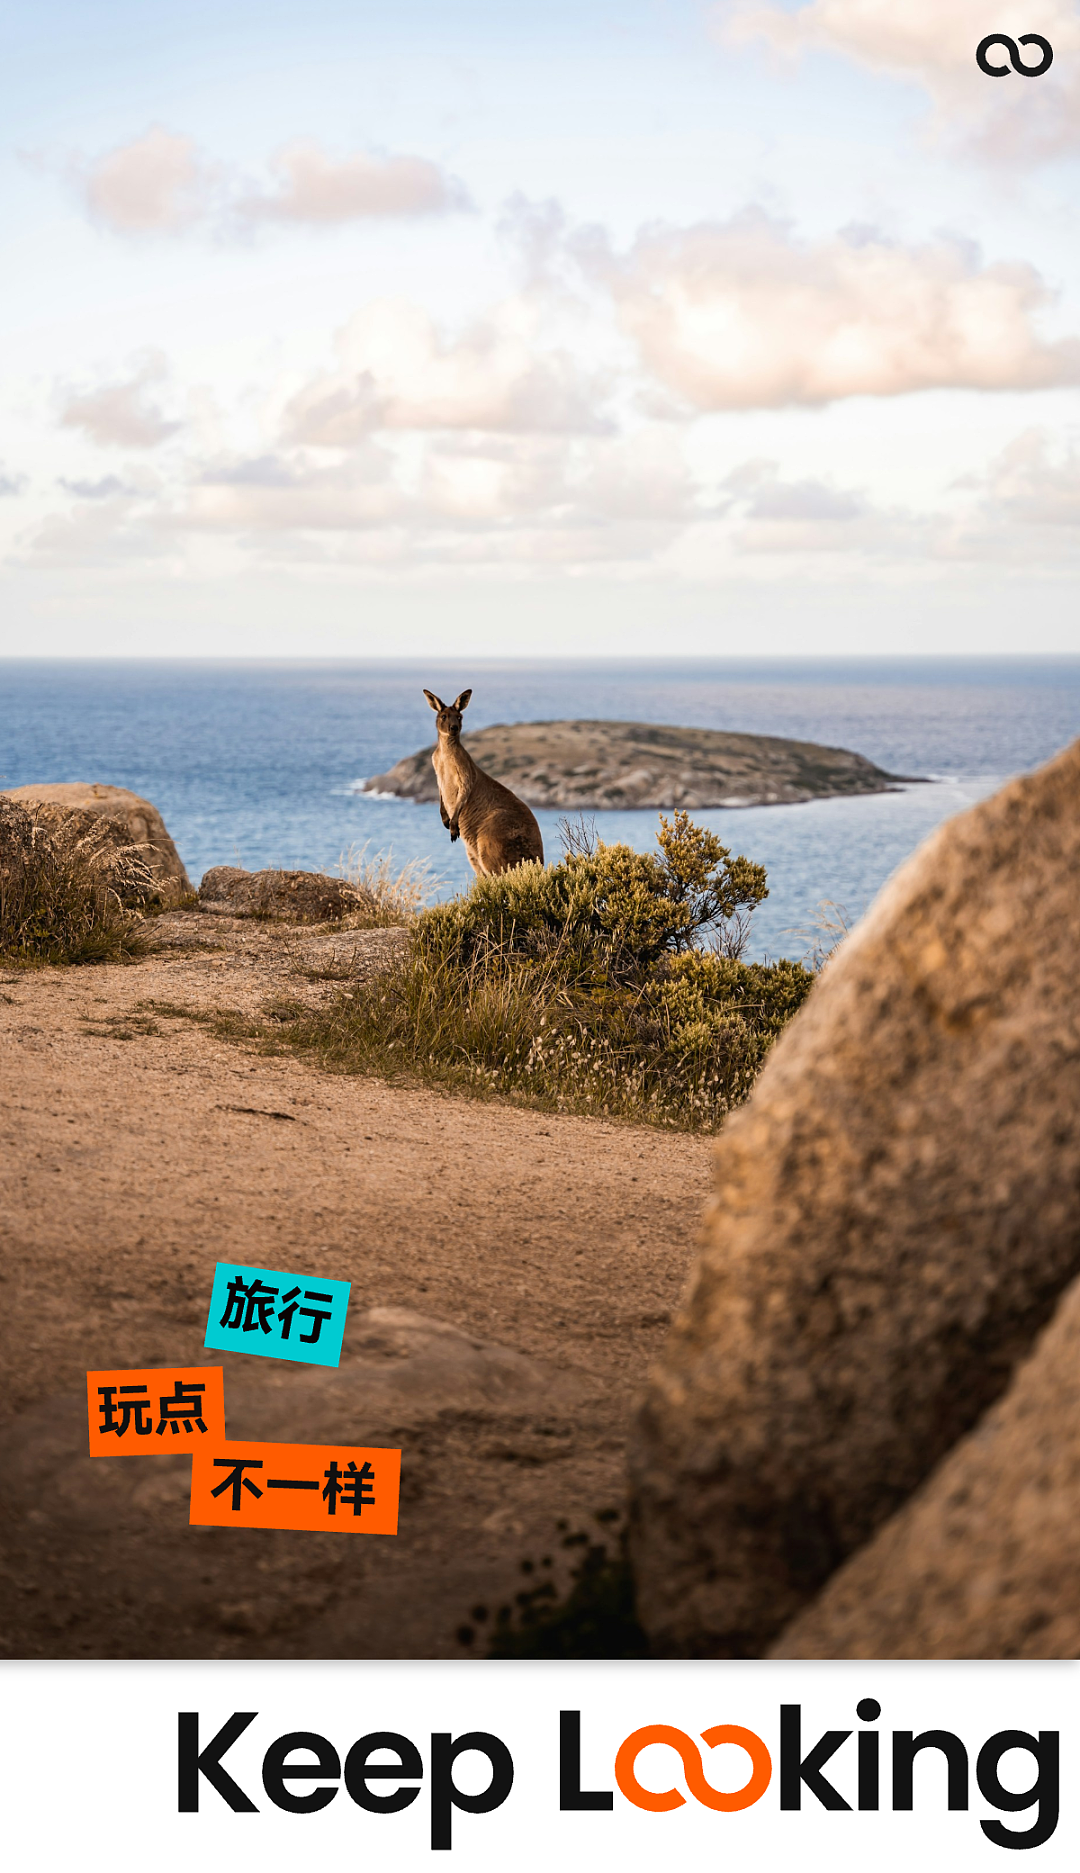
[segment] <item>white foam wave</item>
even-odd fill
[[[340,790],[343,794],[352,795],[362,793],[370,799],[390,800],[413,804],[409,801],[405,801],[405,797],[393,792],[373,789],[368,786],[366,778],[362,777],[353,781],[346,787]]]

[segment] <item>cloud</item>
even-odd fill
[[[980,474],[963,477],[923,509],[875,503],[865,491],[840,489],[829,481],[783,479],[778,462],[757,458],[741,464],[721,484],[726,503],[726,540],[731,553],[766,563],[803,557],[809,566],[831,559],[925,572],[944,563],[993,564],[1028,575],[1074,567],[1080,550],[1080,447],[1032,428],[1015,438]]]
[[[433,162],[420,156],[359,153],[335,159],[314,139],[298,139],[282,148],[269,159],[275,185],[257,188],[209,159],[192,138],[155,125],[147,133],[94,159],[77,161],[70,172],[85,206],[98,224],[124,236],[175,235],[200,225],[232,238],[258,224],[331,225],[373,218],[429,216],[464,210],[471,206],[465,188]]]
[[[414,156],[384,156],[362,153],[334,160],[314,139],[301,139],[283,147],[270,163],[280,179],[276,192],[253,193],[239,200],[236,212],[251,220],[330,224],[375,217],[433,215],[469,207],[465,189],[430,160]]]
[[[189,466],[185,481],[160,503],[155,517],[143,508],[140,521],[177,542],[213,535],[274,562],[381,563],[412,570],[446,564],[521,566],[540,561],[561,564],[652,562],[708,508],[684,460],[679,433],[666,424],[630,437],[447,434],[419,441],[363,442],[333,465],[306,449],[273,450],[254,456],[225,457]]]
[[[180,424],[165,417],[150,395],[150,386],[166,377],[164,361],[156,352],[147,356],[137,370],[127,378],[86,391],[65,392],[60,420],[63,426],[81,429],[91,440],[101,445],[142,449],[154,448],[179,430]]]
[[[715,14],[722,37],[741,44],[761,38],[782,54],[793,56],[812,51],[836,52],[873,71],[921,86],[934,104],[934,129],[957,134],[995,161],[1039,160],[1080,144],[1080,18],[1073,0],[1026,0],[1019,9],[1013,0],[894,0],[814,0],[794,8],[748,0],[731,0]],[[975,64],[975,50],[984,37],[999,31],[1010,36],[1038,32],[1054,46],[1055,65],[1032,92],[1027,81],[1010,72],[1005,79],[989,79]],[[1038,48],[1020,49],[1029,62],[1038,57]]]
[[[742,464],[725,478],[722,487],[733,500],[743,501],[747,518],[786,521],[836,522],[857,519],[868,510],[865,498],[820,480],[782,481],[777,462],[756,457]]]
[[[617,257],[597,236],[578,237],[577,249],[585,268],[611,292],[620,324],[635,343],[647,371],[692,409],[710,411],[821,404],[855,395],[892,396],[931,388],[1032,389],[1080,381],[1080,341],[1041,338],[1032,321],[1053,297],[1036,269],[1022,262],[984,264],[971,244],[944,237],[916,247],[897,244],[872,230],[857,229],[814,243],[799,240],[787,225],[751,207],[729,220],[680,229],[646,228],[625,257]]]
[[[395,475],[395,462],[388,453],[369,441],[346,462],[327,467],[299,454],[291,456],[273,453],[207,463],[192,475],[184,508],[174,510],[166,523],[175,529],[231,533],[348,532],[397,523],[406,517],[409,502]]]
[[[0,498],[11,498],[16,497],[22,493],[27,485],[27,478],[22,475],[12,475],[0,468]]]
[[[1080,528],[1080,450],[1075,443],[1052,440],[1044,430],[1031,429],[1018,436],[991,465],[986,478],[988,520],[993,524],[1006,520],[1032,526],[1059,528]]]
[[[166,459],[167,477],[146,473],[138,490],[114,477],[64,483],[78,503],[35,524],[13,561],[25,567],[169,565],[170,571],[256,560],[277,565],[370,566],[409,574],[467,567],[525,574],[530,566],[562,567],[568,574],[601,563],[616,572],[698,579],[863,576],[925,579],[944,564],[997,565],[1006,571],[1073,567],[1080,552],[1080,448],[1035,429],[1022,434],[981,472],[930,494],[919,509],[890,503],[826,475],[786,472],[777,459],[745,459],[710,486],[687,460],[679,427],[657,422],[614,436],[451,432],[363,441],[331,463],[317,451],[291,447],[187,461],[178,453]]]
[[[85,500],[101,500],[136,492],[116,475],[111,474],[94,480],[61,478],[58,483],[65,491]]]
[[[76,168],[76,181],[91,216],[114,232],[129,235],[181,232],[207,213],[212,174],[192,139],[155,125],[144,135]]]
[[[141,561],[159,562],[176,549],[154,523],[154,519],[127,497],[113,497],[84,501],[68,512],[50,514],[25,537],[23,549],[12,556],[12,564],[26,568],[113,567],[136,564]]]
[[[283,423],[288,440],[320,447],[346,448],[375,429],[601,432],[610,426],[599,411],[606,385],[600,374],[587,372],[567,350],[539,351],[527,306],[511,303],[453,340],[442,335],[426,312],[406,302],[375,301],[355,315],[338,338],[339,370],[317,377],[291,397]]]
[[[484,442],[470,449],[444,447],[441,440],[434,441],[424,460],[418,491],[420,508],[428,518],[469,527],[504,527],[525,520],[569,530],[585,528],[601,529],[613,523],[635,523],[651,538],[658,529],[666,535],[705,512],[699,489],[670,430],[643,430],[634,435],[608,438],[522,438],[510,447],[500,438],[493,447]]]
[[[729,522],[728,541],[734,554],[773,555],[837,555],[866,558],[909,554],[914,544],[927,545],[928,520],[903,511],[877,508],[864,493],[837,487],[833,482],[815,478],[785,480],[776,461],[755,457],[737,466],[721,483],[721,506]]]

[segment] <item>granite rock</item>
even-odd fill
[[[652,1374],[632,1439],[633,1551],[641,1619],[659,1653],[758,1656],[834,1571],[887,1521],[998,1397],[1080,1267],[1080,891],[1080,744],[939,829],[899,871],[833,960],[768,1060],[749,1103],[728,1120],[716,1151],[715,1190],[699,1258],[661,1360]]]
[[[1080,1282],[1073,1282],[1029,1359],[1020,1366],[1006,1394],[950,1452],[919,1491],[832,1577],[821,1593],[780,1635],[769,1656],[789,1658],[1076,1658],[1080,1650]]]
[[[6,797],[26,808],[34,819],[52,835],[62,834],[62,842],[70,844],[74,838],[86,841],[94,818],[119,823],[120,831],[111,826],[96,843],[104,848],[119,850],[122,845],[133,848],[153,876],[153,893],[163,904],[174,905],[191,895],[193,888],[176,847],[156,806],[127,789],[96,783],[53,783],[24,785],[7,791]],[[82,817],[72,820],[65,830],[65,821],[76,814]]]

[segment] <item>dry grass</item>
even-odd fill
[[[475,1097],[503,1097],[531,1107],[695,1130],[716,1131],[728,1111],[748,1095],[768,1047],[805,995],[808,980],[797,965],[747,965],[729,961],[728,994],[718,993],[703,1033],[689,1030],[663,991],[678,984],[661,976],[649,984],[584,987],[570,979],[558,947],[524,967],[513,952],[491,952],[464,965],[452,956],[433,956],[418,942],[374,978],[350,987],[323,1009],[273,1010],[260,1032],[264,1041],[304,1053],[331,1071],[375,1073],[392,1081],[416,1079]]]
[[[802,938],[806,944],[800,960],[813,973],[818,974],[850,933],[854,920],[843,906],[828,900],[820,900],[810,924],[790,928],[785,933]]]
[[[338,874],[361,899],[357,910],[346,917],[342,927],[357,929],[391,927],[409,923],[431,899],[442,882],[428,860],[412,859],[403,866],[396,865],[391,854],[381,850],[368,857],[369,842],[351,847],[338,859]]]
[[[143,931],[142,921],[123,901],[153,891],[152,875],[136,848],[106,850],[84,834],[66,839],[62,833],[35,838],[29,862],[10,864],[0,873],[0,954],[8,963],[24,967],[121,961],[146,954],[153,946]]]
[[[418,1080],[473,1097],[500,1097],[544,1109],[712,1132],[749,1092],[770,1045],[807,994],[813,977],[795,963],[747,964],[740,959],[748,913],[765,891],[764,873],[679,816],[660,836],[663,858],[571,840],[562,866],[531,866],[478,882],[468,894],[415,916],[403,950],[377,971],[349,980],[339,956],[331,974],[345,982],[341,993],[319,1007],[277,1004],[256,1022],[220,1014],[218,1029],[272,1050],[297,1050],[328,1070]]]
[[[373,967],[371,956],[341,954],[313,966],[298,958],[298,973],[342,986],[319,1006],[279,995],[256,1014],[159,1006],[153,1012],[198,1020],[222,1036],[272,1053],[297,1052],[328,1071],[373,1074],[393,1082],[421,1082],[471,1097],[495,1097],[546,1110],[713,1133],[749,1093],[770,1046],[806,997],[814,977],[797,962],[747,963],[740,959],[749,915],[766,890],[764,870],[728,853],[713,836],[677,814],[674,826],[661,821],[661,857],[571,840],[561,866],[530,865],[477,883],[460,897],[417,912],[431,879],[425,867],[395,873],[379,858],[373,879],[408,924],[399,949]],[[372,867],[362,856],[352,875],[372,880]]]

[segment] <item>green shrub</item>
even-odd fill
[[[421,920],[420,943],[433,956],[455,954],[464,964],[489,952],[547,955],[555,942],[570,968],[570,954],[599,966],[608,977],[630,976],[691,946],[704,932],[725,929],[739,950],[745,941],[745,917],[767,894],[765,869],[742,857],[733,858],[716,835],[693,824],[685,812],[676,813],[673,823],[660,815],[659,855],[637,852],[628,846],[597,843],[567,854],[561,863],[546,867],[534,860],[498,876],[479,879],[465,896],[429,910]]]
[[[764,868],[730,854],[717,837],[680,814],[661,823],[659,855],[638,853],[623,845],[588,845],[548,868],[531,862],[498,877],[479,879],[468,893],[419,915],[400,960],[384,973],[350,986],[332,1006],[298,1017],[289,1040],[341,1069],[418,1076],[458,1091],[498,1094],[545,1107],[712,1131],[748,1093],[770,1045],[809,992],[813,977],[796,962],[742,963],[748,915],[767,893]]]

